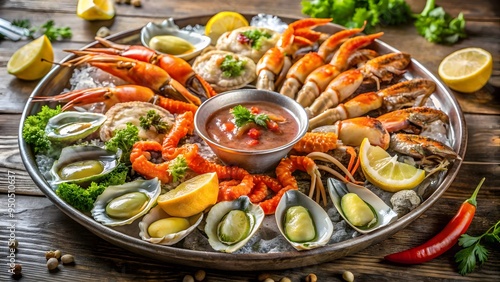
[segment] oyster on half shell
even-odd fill
[[[106,175],[112,171],[118,166],[121,155],[121,150],[114,152],[95,145],[76,145],[63,148],[60,155],[59,159],[55,161],[50,171],[52,178],[51,184],[56,185],[65,182],[76,183],[78,184],[98,179]]]
[[[281,233],[290,244],[297,250],[308,250],[323,246],[328,243],[333,233],[333,224],[325,210],[316,202],[304,194],[297,190],[289,190],[282,197],[276,209],[275,216],[277,225]],[[300,231],[302,234],[296,234]],[[312,235],[304,234],[306,232]]]
[[[370,190],[368,188],[351,183],[346,183],[330,177],[327,182],[329,193],[336,208],[349,225],[358,232],[363,234],[371,232],[388,224],[398,219],[398,214],[391,209],[386,203]],[[373,215],[373,219],[365,225],[361,226],[355,224],[350,220],[345,211],[348,207],[342,207],[342,197],[348,194],[356,194],[363,202],[367,204]]]
[[[195,230],[196,228],[201,222],[204,216],[203,212],[185,219],[189,225],[188,229],[184,229],[177,232],[167,234],[163,236],[152,237],[148,230],[151,225],[161,219],[174,218],[169,215],[159,206],[156,206],[147,213],[139,224],[140,231],[139,236],[144,240],[155,244],[168,245],[172,245],[178,242]]]
[[[154,206],[161,191],[161,184],[157,177],[149,180],[144,180],[140,179],[120,185],[115,185],[109,186],[104,190],[102,194],[98,196],[91,211],[93,218],[104,225],[109,226],[118,226],[132,223],[132,222],[148,212]]]
[[[101,125],[105,122],[107,116],[97,113],[68,111],[67,112],[63,112],[49,119],[45,129],[45,133],[50,140],[67,143],[72,143],[88,136],[99,129]]]
[[[214,250],[230,253],[234,252],[243,247],[259,228],[262,223],[265,216],[263,209],[258,205],[251,203],[247,196],[242,196],[232,201],[219,202],[211,208],[206,218],[205,233],[207,234],[209,243]]]

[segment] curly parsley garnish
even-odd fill
[[[220,66],[220,68],[223,72],[223,76],[224,76],[228,78],[240,76],[243,71],[245,66],[247,62],[245,60],[241,60],[233,58],[234,57],[230,55],[226,55]]]
[[[173,159],[169,166],[168,172],[172,175],[173,181],[174,182],[176,182],[184,177],[186,172],[188,168],[187,161],[183,155],[179,155],[174,159]]]
[[[267,128],[267,123],[270,119],[268,115],[264,114],[260,114],[256,115],[251,112],[250,110],[245,107],[244,108],[242,105],[238,105],[231,109],[231,112],[235,119],[235,123],[237,127],[241,127],[246,124],[252,122],[256,124],[265,128]]]
[[[55,116],[62,112],[62,109],[60,105],[53,109],[46,105],[43,105],[41,109],[36,115],[28,116],[25,121],[22,133],[23,138],[27,144],[31,145],[35,153],[40,153],[44,154],[52,150],[54,144],[50,141],[45,132],[45,128],[50,118]]]
[[[167,123],[161,120],[163,118],[154,110],[148,110],[146,117],[142,116],[138,119],[140,119],[140,126],[146,130],[149,130],[152,125],[155,129],[157,133],[161,134],[166,133],[170,129],[170,125]]]
[[[121,149],[122,153],[121,159],[124,163],[129,164],[130,162],[130,154],[132,150],[134,144],[140,140],[138,133],[139,132],[138,128],[131,123],[127,123],[126,128],[117,130],[114,132],[114,136],[105,143],[106,149],[114,151]]]
[[[248,42],[253,49],[260,50],[262,46],[263,41],[272,37],[272,35],[266,32],[263,32],[259,30],[255,29],[251,30],[249,30],[241,33],[247,40],[248,38]]]

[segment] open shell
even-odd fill
[[[398,214],[391,209],[388,205],[375,194],[367,188],[351,183],[346,183],[330,177],[327,181],[330,196],[336,208],[349,225],[358,232],[363,234],[371,232],[384,226],[398,219]],[[376,223],[368,227],[359,227],[352,224],[346,217],[341,206],[341,198],[348,193],[355,193],[366,203],[371,207],[376,217]]]
[[[176,36],[185,40],[191,43],[195,48],[192,52],[186,54],[174,55],[187,61],[195,57],[201,53],[204,49],[210,45],[211,41],[209,37],[193,32],[182,30],[175,24],[173,18],[169,18],[158,24],[151,22],[141,29],[141,41],[144,46],[149,47],[149,43],[152,38],[159,35],[169,35]]]
[[[144,180],[140,179],[120,185],[109,186],[104,190],[102,194],[98,196],[91,211],[93,218],[104,225],[109,226],[119,226],[132,223],[132,222],[148,212],[156,203],[156,201],[161,191],[161,184],[157,177],[150,180]],[[106,212],[106,207],[111,200],[132,192],[139,192],[144,193],[147,197],[147,203],[140,212],[128,218],[124,219],[112,218]]]
[[[232,201],[219,202],[210,209],[206,219],[205,232],[208,237],[209,243],[214,250],[230,253],[234,252],[243,247],[259,228],[263,221],[265,214],[262,208],[258,205],[253,204],[247,196],[242,196]],[[241,210],[245,212],[254,219],[250,221],[251,223],[250,230],[246,238],[232,245],[228,245],[220,241],[217,233],[218,225],[226,214],[233,210]]]
[[[55,186],[58,184],[66,182],[79,184],[99,179],[112,171],[118,166],[121,155],[121,149],[116,152],[110,151],[98,146],[90,145],[76,145],[63,148],[60,155],[59,159],[55,161],[50,171],[52,178],[51,184]],[[64,179],[61,175],[60,171],[66,166],[78,162],[90,160],[99,161],[102,165],[102,171],[98,173],[75,179]]]
[[[88,136],[99,129],[99,127],[106,121],[106,116],[98,113],[68,111],[67,112],[63,112],[49,119],[45,129],[48,138],[53,141],[68,143],[73,143]]]
[[[294,248],[299,251],[312,249],[326,245],[329,241],[333,233],[333,225],[326,211],[316,202],[304,194],[297,190],[289,190],[282,197],[276,209],[275,216],[277,225],[281,233]],[[294,206],[302,206],[308,210],[315,226],[316,231],[316,235],[313,240],[306,242],[297,242],[291,241],[285,233],[285,216],[287,209]]]
[[[176,233],[167,235],[160,238],[156,237],[151,237],[148,232],[148,227],[154,222],[160,219],[172,217],[166,213],[160,206],[156,206],[147,213],[139,224],[140,231],[139,236],[144,240],[150,242],[154,244],[167,245],[172,245],[178,242],[191,233],[201,222],[203,218],[203,213],[198,214],[190,217],[188,220],[191,224],[189,228]]]

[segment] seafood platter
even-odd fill
[[[137,253],[167,262],[229,270],[257,270],[294,268],[338,259],[386,239],[418,218],[442,195],[455,178],[465,153],[467,134],[462,113],[453,95],[436,77],[408,54],[383,43],[383,33],[363,34],[363,28],[347,29],[330,23],[330,19],[294,19],[263,15],[244,15],[252,24],[222,35],[208,47],[195,48],[196,55],[188,60],[141,45],[141,28],[99,39],[78,50],[74,50],[40,82],[27,103],[19,131],[22,160],[35,183],[59,209],[95,234],[113,244]],[[160,25],[149,24],[148,37],[161,35],[162,28],[189,41],[189,34],[206,24],[210,16],[171,19]],[[44,127],[34,139],[33,129],[44,119]],[[252,162],[262,154],[279,156],[275,159],[265,158]],[[143,45],[165,46],[151,39]],[[387,172],[380,168],[381,163],[394,169]],[[271,23],[279,21],[279,30]]]

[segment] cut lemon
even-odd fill
[[[397,156],[391,157],[385,150],[380,147],[371,145],[366,137],[364,139],[360,147],[359,155],[362,169],[368,181],[369,181],[376,186],[388,192],[396,192],[402,190],[414,188],[424,180],[425,176],[425,171],[408,164],[397,161]]]
[[[7,63],[7,72],[19,78],[25,80],[36,80],[41,78],[47,74],[52,67],[52,62],[54,59],[53,49],[49,39],[44,35],[23,46],[14,53]]]
[[[198,214],[216,203],[218,197],[219,185],[218,178],[216,173],[206,173],[194,177],[182,183],[175,188],[159,196],[157,203],[168,215],[179,217],[189,217]]]
[[[113,0],[79,0],[77,7],[77,15],[82,18],[86,20],[108,20],[113,18],[115,14],[114,4]]]
[[[205,34],[211,38],[213,44],[215,44],[218,38],[224,33],[242,27],[249,26],[248,22],[243,15],[236,12],[228,11],[224,11],[218,13],[208,20],[205,30]]]
[[[438,68],[438,73],[444,83],[454,90],[466,93],[472,93],[482,88],[488,81],[491,76],[493,68],[493,62],[492,55],[486,50],[479,48],[465,48],[452,53],[443,59]]]

